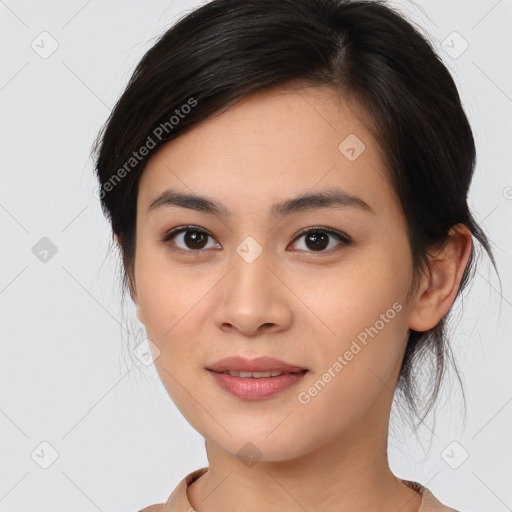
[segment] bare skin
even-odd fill
[[[453,226],[451,238],[431,260],[431,267],[408,302],[406,297],[412,282],[412,261],[403,212],[387,181],[378,145],[366,127],[357,104],[343,101],[336,92],[324,86],[268,90],[246,99],[161,148],[150,160],[140,181],[137,208],[137,246],[131,293],[149,338],[160,351],[153,350],[156,368],[168,393],[189,423],[205,438],[210,470],[187,489],[190,503],[198,512],[264,511],[346,511],[413,512],[419,509],[421,497],[392,473],[386,460],[389,413],[409,330],[425,331],[436,325],[452,305],[471,250],[471,234],[464,225]],[[206,366],[227,355],[271,356],[310,370],[299,384],[265,400],[246,400],[229,395],[214,382]],[[372,211],[348,206],[311,209],[272,217],[270,208],[274,203],[336,187],[367,202]],[[205,196],[223,205],[232,214],[229,218],[175,205],[147,210],[152,201],[166,189]],[[316,395],[306,393],[368,327],[384,325],[379,329]],[[164,243],[160,241],[169,230],[186,224],[207,232],[204,248],[197,249],[182,233]],[[328,231],[326,247],[318,251],[299,230],[311,227],[340,232],[352,240],[347,245]],[[366,145],[364,150],[352,161],[337,147],[351,133]],[[237,248],[250,235],[263,251],[251,264],[239,254]],[[259,450],[257,463],[249,466],[237,454],[249,442]],[[300,393],[311,398],[307,403],[298,399]]]

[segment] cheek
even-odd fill
[[[152,332],[155,337],[165,344],[172,341],[179,331],[180,336],[191,336],[198,325],[198,321],[206,302],[207,292],[215,285],[215,280],[209,272],[199,271],[192,264],[188,266],[171,265],[165,250],[141,247],[137,252],[136,267],[138,297],[144,316],[147,330]],[[192,342],[194,337],[189,337]]]
[[[143,311],[147,336],[157,346],[159,353],[154,363],[163,384],[172,400],[186,417],[197,414],[194,408],[197,404],[190,397],[202,397],[204,383],[196,378],[201,375],[205,349],[204,340],[209,338],[205,330],[211,320],[211,311],[209,310],[208,293],[216,283],[215,276],[192,274],[192,268],[179,271],[175,268],[156,267],[149,264],[149,260],[141,257],[139,263],[138,290],[141,307]]]
[[[359,302],[355,300],[345,304],[339,309],[337,318],[331,324],[333,335],[324,335],[317,339],[317,358],[316,377],[326,384],[351,401],[365,400],[373,388],[378,389],[389,378],[402,356],[407,334],[407,322],[405,309],[399,301],[394,301],[392,297],[373,297],[374,302]]]
[[[396,325],[395,315],[397,307],[393,311],[393,304],[398,303],[405,309],[404,301],[408,282],[407,268],[394,264],[392,258],[385,259],[378,255],[369,252],[362,256],[351,259],[335,268],[326,269],[324,274],[318,272],[313,276],[308,276],[298,279],[291,274],[287,277],[294,285],[293,291],[299,299],[298,320],[301,324],[305,322],[326,339],[332,338],[334,347],[342,340],[349,341],[379,320],[390,309],[389,315]],[[292,296],[294,304],[298,301]],[[388,325],[385,331],[389,331]]]
[[[339,317],[336,326],[337,336],[324,336],[318,340],[317,353],[321,354],[314,372],[297,392],[297,428],[301,429],[300,436],[310,439],[312,443],[322,443],[327,438],[334,438],[341,431],[349,429],[358,422],[378,396],[385,402],[392,399],[406,342],[407,326],[405,319],[405,309],[397,302],[391,304],[383,300],[382,308],[374,307],[364,311],[347,309],[344,315]],[[318,438],[317,425],[324,425],[323,435]]]
[[[392,257],[387,259],[370,254],[351,263],[350,267],[343,267],[327,276],[324,284],[322,278],[317,283],[318,287],[300,290],[305,302],[321,321],[308,322],[316,331],[315,340],[316,379],[321,379],[317,387],[322,390],[315,399],[318,407],[324,407],[327,402],[335,403],[343,397],[347,408],[357,408],[371,400],[396,369],[401,360],[407,337],[407,315],[405,299],[408,282],[407,266],[402,264],[401,268],[394,265]]]

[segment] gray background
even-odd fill
[[[153,366],[131,350],[145,339],[130,302],[121,308],[116,254],[107,255],[110,233],[94,192],[96,187],[89,152],[94,138],[121,93],[139,59],[178,15],[200,4],[194,1],[68,1],[0,0],[2,64],[0,72],[1,163],[0,212],[1,239],[0,286],[1,333],[0,380],[0,511],[128,511],[164,501],[184,475],[207,464],[203,438],[186,423],[162,386]],[[512,106],[511,39],[512,0],[450,1],[394,2],[427,32],[455,77],[476,138],[479,161],[469,197],[475,215],[493,242],[503,286],[503,299],[499,295],[499,284],[487,258],[482,259],[472,287],[455,308],[452,341],[468,398],[468,423],[462,421],[461,396],[452,373],[448,376],[434,426],[431,416],[415,438],[409,426],[394,416],[389,448],[390,465],[398,476],[423,482],[446,504],[464,511],[512,511],[512,388],[510,375],[512,318],[511,261],[512,178],[510,157]]]

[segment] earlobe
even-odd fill
[[[142,311],[141,306],[139,302],[137,294],[131,284],[130,285],[130,294],[133,301],[136,307],[136,315],[139,321],[144,325],[145,325],[145,320]]]
[[[140,305],[138,303],[136,306],[136,315],[139,321],[144,325],[145,325],[144,317],[143,316]]]
[[[136,307],[136,315],[138,320],[144,325],[145,325],[145,321],[141,306],[138,299],[137,293],[133,291],[132,287],[130,287],[131,291],[130,293]]]
[[[432,328],[444,317],[451,307],[459,289],[461,279],[471,254],[472,242],[471,233],[465,225],[458,224],[450,229],[450,236],[439,251],[431,257],[428,276],[426,276],[420,287],[410,314],[409,323],[409,328],[419,332],[424,332]]]
[[[145,320],[141,308],[139,301],[138,296],[134,282],[134,279],[130,272],[128,276],[128,282],[130,295],[136,307],[136,315],[139,321],[145,326]]]
[[[128,284],[130,296],[132,300],[136,306],[136,315],[138,319],[141,323],[145,325],[144,319],[138,299],[136,288],[134,282],[134,277],[131,272],[128,272]],[[116,234],[114,234],[114,240],[119,249],[122,250],[122,246],[120,237]]]

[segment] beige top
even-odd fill
[[[191,505],[188,499],[187,492],[187,487],[209,470],[206,467],[197,470],[191,473],[181,480],[170,496],[165,504],[158,504],[147,507],[138,512],[197,512]],[[454,509],[444,505],[426,488],[420,484],[416,482],[406,480],[402,480],[402,482],[420,493],[422,500],[421,505],[417,512],[459,512]]]

